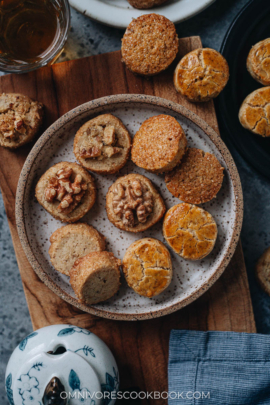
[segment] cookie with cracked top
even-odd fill
[[[261,256],[258,261],[256,266],[255,273],[257,279],[260,285],[265,292],[269,295],[270,295],[270,247],[268,247]]]
[[[253,78],[260,83],[266,86],[270,86],[270,38],[261,41],[254,45],[251,49],[248,56],[247,61],[247,69]]]
[[[128,0],[128,1],[134,8],[141,9],[149,9],[160,5],[168,1],[169,0]]]

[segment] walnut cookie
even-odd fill
[[[249,53],[247,60],[247,69],[253,78],[260,83],[269,87],[270,83],[270,38],[268,38],[259,42],[252,47]]]
[[[168,1],[169,0],[128,0],[128,1],[134,8],[143,9],[149,9],[162,4]]]
[[[187,140],[184,132],[181,126],[176,119],[168,115],[161,114],[145,120],[133,138],[133,142],[131,154],[131,159],[137,166],[154,173],[162,173],[172,170],[180,162],[186,151],[187,145]]]
[[[77,132],[74,141],[74,153],[80,164],[88,170],[103,174],[112,174],[118,172],[126,163],[128,159],[131,146],[131,138],[126,128],[120,119],[110,114],[103,114],[85,123]]]
[[[215,244],[217,236],[217,226],[211,214],[197,206],[185,203],[181,203],[170,208],[165,215],[163,226],[163,233],[167,243],[177,254],[185,259],[192,260],[199,260],[207,256],[212,250]]]
[[[178,38],[174,24],[164,16],[155,14],[145,14],[132,21],[128,26],[123,37],[121,50],[122,60],[126,65],[129,70],[136,74],[148,76],[156,75],[167,68],[172,63],[176,56],[178,51]]]
[[[118,228],[126,231],[135,233],[144,231],[152,226],[162,218],[166,210],[164,202],[162,198],[149,179],[142,175],[136,174],[128,174],[128,175],[118,178],[114,184],[109,189],[106,198],[106,207],[108,219]]]
[[[163,243],[158,240],[151,238],[145,238],[136,241],[128,248],[123,259],[123,271],[128,285],[138,294],[150,298],[158,295],[164,291],[169,285],[171,281],[173,272],[170,254],[168,250]]]
[[[220,53],[213,49],[207,48],[201,48],[190,52],[181,59],[176,68],[174,74],[174,83],[176,90],[192,102],[205,102],[218,96],[228,82],[229,76],[229,69],[227,61],[225,59]]]
[[[0,96],[0,145],[10,149],[14,149],[32,141],[40,128],[43,120],[44,110],[42,103],[35,101],[24,95],[13,93],[2,93]]]
[[[75,222],[84,216],[92,207],[96,198],[96,189],[93,178],[86,170],[76,163],[66,162],[60,162],[49,169],[45,172],[38,182],[35,190],[37,200],[53,217],[63,222]]]

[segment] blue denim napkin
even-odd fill
[[[270,405],[270,336],[266,335],[228,332],[203,332],[172,330],[170,337],[169,360],[168,370],[169,382],[169,396],[168,401],[169,405],[247,405]]]

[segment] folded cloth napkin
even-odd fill
[[[168,371],[169,383],[168,401],[169,405],[251,405],[270,405],[270,336],[266,335],[229,332],[204,332],[173,330],[170,336],[169,359]]]

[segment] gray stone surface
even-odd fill
[[[229,146],[239,170],[243,186],[245,206],[244,221],[242,233],[242,241],[249,279],[258,333],[270,333],[270,299],[256,284],[253,273],[255,262],[263,251],[270,243],[270,198],[270,185],[268,181],[256,172],[242,159],[234,148]],[[1,366],[0,364],[1,382],[3,381],[6,364],[12,351],[25,335],[31,332],[32,328],[11,240],[3,203],[1,198],[0,203],[0,246],[1,258],[0,262],[1,278],[1,302],[0,315],[1,319],[0,334]],[[61,56],[60,61],[101,53],[112,51],[120,49],[120,40],[124,31],[103,26],[72,10],[72,27],[65,51]],[[237,13],[248,1],[244,0],[217,0],[214,4],[197,16],[176,26],[179,36],[200,35],[204,45],[219,49],[223,38],[229,25]],[[0,404],[7,405],[3,383],[0,388]]]

